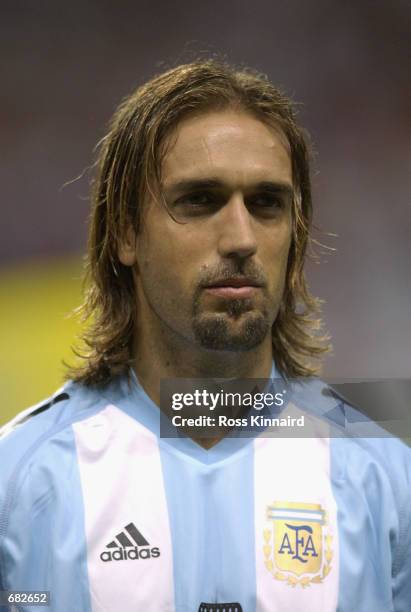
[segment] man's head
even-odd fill
[[[100,150],[98,178],[95,182],[89,248],[89,272],[91,283],[85,311],[95,319],[85,338],[90,350],[85,368],[77,370],[75,378],[89,383],[106,381],[114,374],[122,372],[130,365],[136,323],[155,318],[183,340],[213,350],[248,351],[270,336],[278,369],[289,376],[313,373],[304,360],[325,350],[309,331],[318,302],[307,291],[302,272],[312,212],[307,146],[302,131],[296,124],[291,103],[263,77],[212,61],[202,61],[172,69],[139,88],[118,108]]]
[[[292,202],[293,192],[291,164],[287,141],[280,131],[267,126],[244,111],[230,108],[207,111],[192,115],[180,121],[165,141],[161,170],[161,196],[148,194],[143,205],[142,217],[138,233],[131,224],[119,246],[119,259],[122,264],[133,267],[136,292],[138,327],[150,326],[153,334],[160,325],[163,336],[173,334],[171,341],[187,348],[197,345],[202,348],[224,351],[246,351],[259,346],[266,338],[270,347],[271,328],[277,315],[283,293],[291,235]]]

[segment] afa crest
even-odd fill
[[[321,583],[331,571],[333,555],[332,546],[332,537],[327,528],[328,523],[326,513],[319,504],[314,504],[290,502],[275,502],[267,508],[267,520],[272,523],[271,527],[264,530],[264,549],[265,565],[275,579],[284,581],[292,587],[299,585],[307,587],[314,583]]]

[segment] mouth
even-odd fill
[[[262,285],[254,280],[246,277],[239,278],[237,277],[214,282],[204,288],[207,293],[211,293],[212,295],[229,299],[238,298],[249,298],[254,296],[261,289]]]

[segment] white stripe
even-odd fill
[[[174,595],[171,538],[158,442],[155,436],[133,419],[114,406],[108,405],[101,413],[73,425],[77,449],[85,512],[85,524],[88,555],[89,581],[93,612],[134,612],[139,609],[148,612],[174,612]],[[149,543],[149,548],[158,547],[161,555],[156,558],[102,561],[100,555],[104,550],[113,552],[119,549],[105,548],[131,521]]]
[[[257,597],[256,612],[282,612],[286,610],[304,610],[304,612],[335,612],[338,600],[339,564],[337,510],[330,480],[330,456],[329,439],[325,437],[301,438],[296,439],[259,437],[255,441],[255,522]],[[332,544],[333,556],[330,573],[323,579],[322,583],[312,583],[305,588],[298,584],[293,587],[285,581],[274,578],[273,573],[268,570],[265,564],[264,545],[264,530],[272,530],[274,521],[269,519],[267,509],[275,503],[281,503],[282,509],[289,502],[301,504],[320,504],[327,514],[328,524],[322,527],[333,537]],[[309,423],[315,432],[323,426],[305,414],[305,424]],[[298,418],[302,413],[294,406],[290,406],[286,411]],[[273,508],[284,516],[285,510]],[[307,511],[307,520],[314,515]],[[295,517],[292,509],[288,512]]]

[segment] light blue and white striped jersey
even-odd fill
[[[303,438],[227,437],[207,451],[187,437],[163,439],[159,435],[160,412],[133,376],[130,385],[126,379],[116,379],[102,392],[68,382],[49,402],[25,411],[4,428],[0,444],[0,589],[8,590],[50,591],[52,612],[192,612],[205,611],[236,612],[335,612],[411,612],[411,450],[397,439],[318,436]],[[310,417],[315,432],[316,420],[324,426],[323,414],[348,415],[352,409],[324,391],[325,385],[316,379],[296,384],[292,404]],[[40,609],[22,605],[24,612]]]

